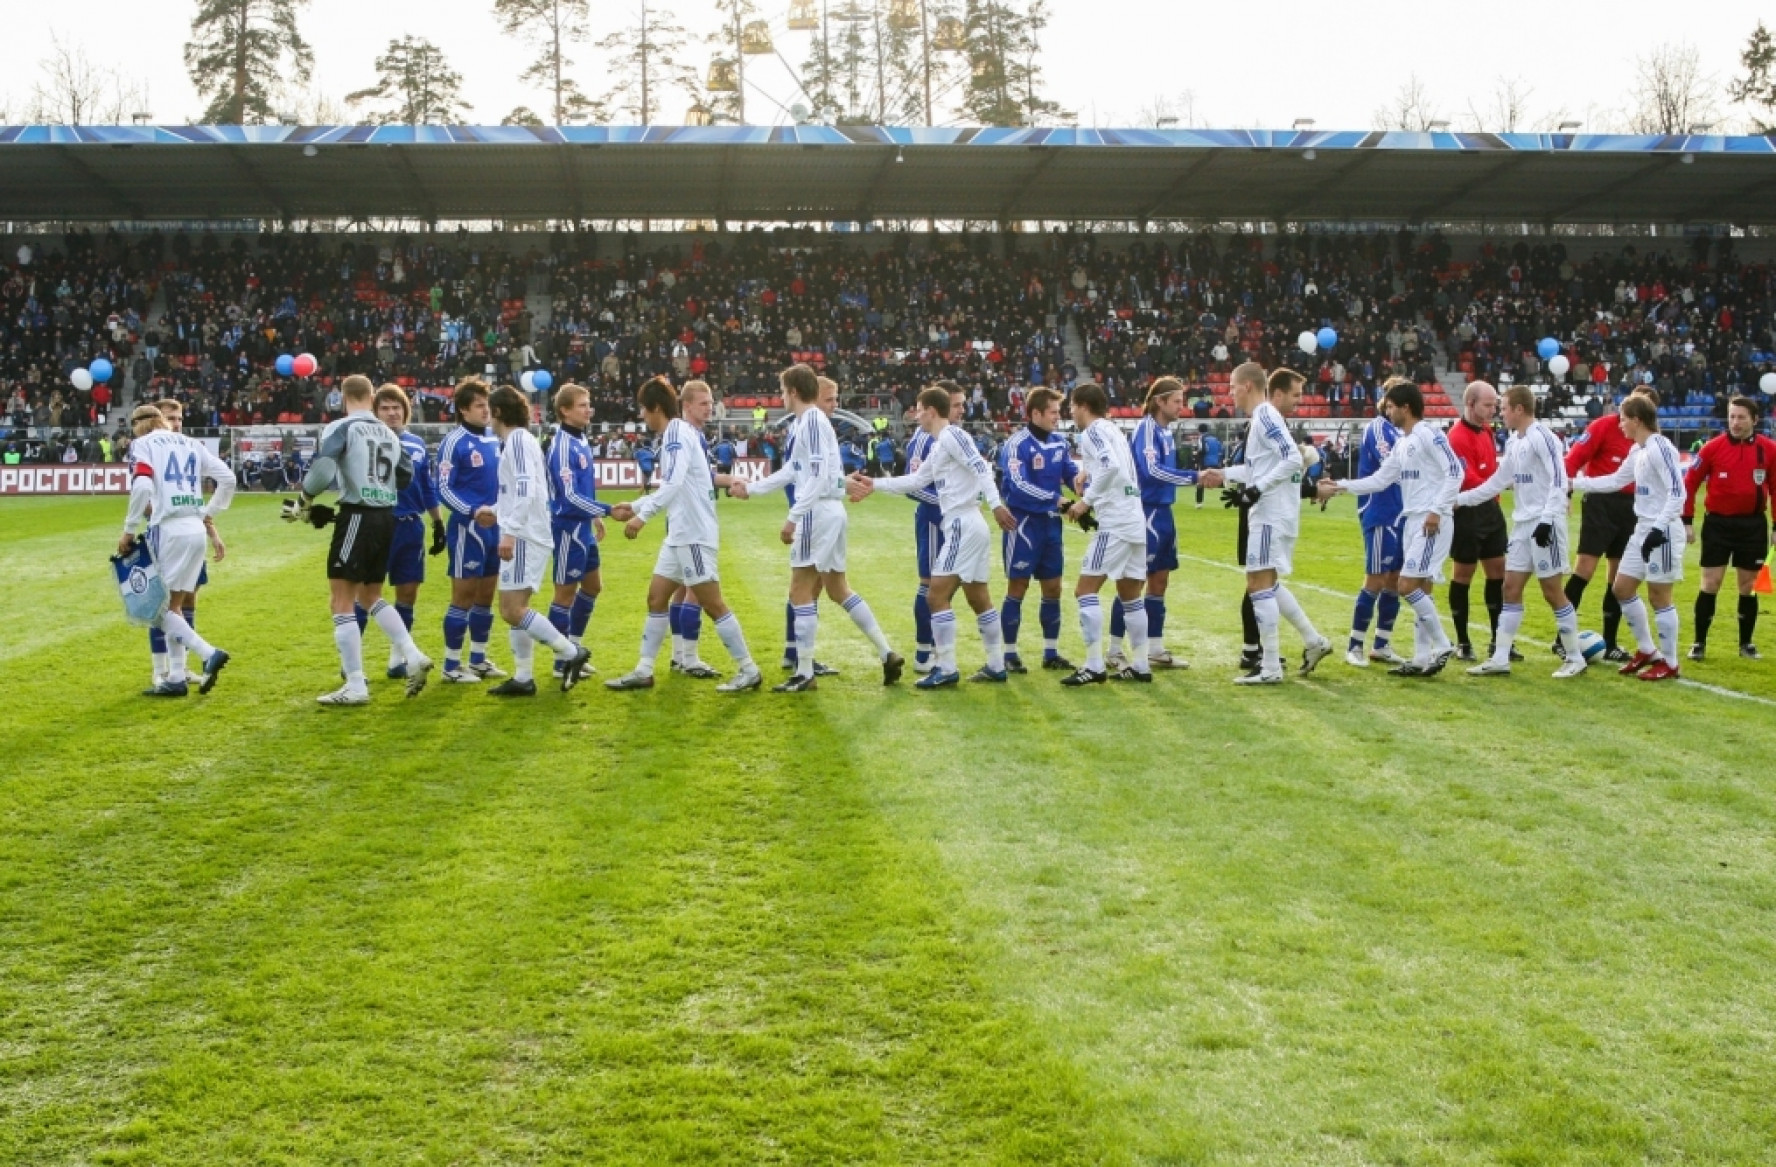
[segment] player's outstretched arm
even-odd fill
[[[1622,489],[1634,481],[1636,464],[1642,452],[1642,447],[1635,447],[1623,460],[1619,467],[1611,474],[1603,476],[1578,475],[1572,479],[1572,490],[1577,493],[1607,493]]]

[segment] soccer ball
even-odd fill
[[[1605,642],[1599,633],[1590,630],[1580,631],[1578,639],[1580,648],[1584,657],[1588,662],[1594,660],[1605,650]]]

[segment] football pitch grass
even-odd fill
[[[663,673],[653,693],[608,693],[598,683],[632,666],[659,523],[630,544],[613,528],[591,640],[599,677],[574,693],[508,703],[437,683],[412,702],[379,676],[387,645],[371,631],[372,707],[327,711],[312,699],[337,684],[319,533],[278,523],[273,497],[242,497],[222,523],[231,550],[199,604],[199,628],[235,658],[211,696],[149,702],[144,634],[123,624],[104,561],[124,511],[120,498],[0,502],[0,574],[13,605],[0,646],[0,1163],[886,1163],[1750,1163],[1776,1160],[1776,666],[1734,659],[1731,584],[1711,661],[1685,673],[1718,689],[1628,682],[1601,668],[1571,683],[1551,680],[1551,617],[1533,594],[1516,677],[1407,682],[1328,659],[1313,678],[1253,692],[1228,685],[1239,641],[1232,513],[1181,506],[1167,642],[1194,666],[1146,685],[1062,690],[1051,672],[931,694],[882,687],[867,644],[829,602],[821,657],[844,672],[812,694],[727,696]],[[723,502],[722,583],[771,682],[781,645],[786,568],[781,501]],[[852,509],[852,581],[911,657],[911,504],[881,497]],[[1341,646],[1361,558],[1353,511],[1306,511],[1294,591]],[[446,592],[433,559],[418,635],[436,658]],[[965,617],[959,651],[965,676],[982,657]],[[1040,642],[1033,597],[1024,622],[1027,658]],[[1601,580],[1582,607],[1582,625],[1597,627]],[[1069,599],[1062,651],[1081,649]],[[1696,553],[1679,604],[1688,633]],[[730,664],[707,628],[703,657]]]

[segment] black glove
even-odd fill
[[[1548,522],[1541,522],[1534,530],[1532,538],[1537,546],[1545,549],[1551,546],[1553,530],[1552,524]]]
[[[1095,531],[1100,525],[1093,511],[1088,509],[1078,520],[1078,527],[1085,532]]]
[[[1221,500],[1225,509],[1231,509],[1237,507],[1242,507],[1243,492],[1242,488],[1235,486],[1227,486],[1221,492]]]
[[[1668,543],[1668,536],[1663,528],[1654,528],[1643,541],[1641,548],[1641,553],[1643,560],[1650,560],[1654,551]]]
[[[308,512],[309,521],[318,529],[322,529],[334,521],[336,512],[332,507],[318,503],[309,505]]]
[[[1248,509],[1258,503],[1263,498],[1263,493],[1257,486],[1247,486],[1241,493],[1239,506],[1243,509]]]
[[[427,553],[431,556],[436,556],[444,552],[446,545],[446,529],[442,519],[434,518],[431,521],[431,543]]]

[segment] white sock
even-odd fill
[[[794,607],[795,619],[797,662],[796,672],[799,677],[813,678],[818,629],[818,608],[816,604]]]
[[[151,653],[151,657],[153,676],[156,681],[164,679],[167,675],[170,667],[169,662],[170,653],[164,652],[160,653]]]
[[[1282,670],[1280,654],[1280,625],[1281,619],[1275,587],[1252,593],[1253,612],[1260,631],[1260,644],[1262,656],[1261,672],[1266,675],[1279,674]]]
[[[558,658],[569,659],[574,655],[574,648],[571,641],[544,617],[533,610],[527,610],[517,626],[521,630],[533,641],[551,649]]]
[[[956,618],[952,609],[939,612],[933,612],[931,617],[934,645],[934,652],[939,668],[946,672],[957,672],[956,657],[956,643],[957,635]]]
[[[1421,589],[1416,589],[1401,598],[1415,615],[1414,631],[1415,635],[1414,654],[1413,661],[1423,664],[1442,649],[1438,642],[1441,630],[1440,620],[1431,597]]]
[[[508,639],[513,658],[513,678],[520,682],[533,680],[533,661],[534,643],[530,634],[522,628],[509,628]]]
[[[687,663],[685,651],[685,642],[682,636],[675,633],[671,637],[671,662],[682,666]]]
[[[195,652],[201,661],[207,661],[214,651],[213,647],[199,636],[186,622],[181,614],[170,609],[161,616],[161,628],[169,641],[168,661],[169,679],[181,679],[187,675],[185,648]],[[355,631],[355,617],[353,623]]]
[[[1280,582],[1274,587],[1279,615],[1293,626],[1301,636],[1305,644],[1316,644],[1322,639],[1314,626],[1299,603],[1285,585]]]
[[[649,612],[645,620],[640,658],[635,671],[643,675],[653,676],[657,655],[668,633],[669,623],[667,613],[659,613]]]
[[[879,659],[886,659],[892,652],[890,644],[866,601],[859,594],[853,593],[843,604],[844,609],[849,613],[854,623],[872,643],[878,652]]]
[[[1094,672],[1103,672],[1105,668],[1103,637],[1103,617],[1100,600],[1095,594],[1078,597],[1077,606],[1080,625],[1086,649],[1085,669]]]
[[[995,607],[977,615],[977,628],[981,636],[986,654],[986,664],[989,669],[996,672],[1004,670],[1004,651],[1003,632],[998,611]]]
[[[1500,616],[1492,659],[1495,663],[1508,665],[1510,661],[1510,654],[1524,617],[1524,606],[1520,603],[1507,603],[1503,605]]]
[[[1130,647],[1129,659],[1132,667],[1139,672],[1149,672],[1148,618],[1144,599],[1138,597],[1134,600],[1123,603],[1123,617]]]
[[[1677,650],[1679,631],[1679,617],[1675,606],[1668,606],[1654,611],[1654,621],[1659,648],[1668,666],[1678,668]]]
[[[1554,611],[1560,640],[1567,653],[1567,659],[1577,659],[1582,653],[1578,640],[1578,622],[1575,608],[1570,602]]]
[[[741,671],[753,668],[754,664],[737,617],[731,610],[715,621],[715,628],[725,648]]]
[[[377,600],[368,613],[379,628],[391,641],[392,648],[390,667],[402,663],[417,664],[421,655],[410,633],[395,608],[384,600]]]
[[[1645,605],[1639,595],[1620,601],[1620,609],[1623,617],[1627,620],[1636,638],[1638,652],[1654,655],[1659,649],[1649,624],[1648,614]]]
[[[346,677],[347,687],[356,690],[366,688],[366,680],[363,670],[361,632],[352,613],[334,615],[334,637]]]

